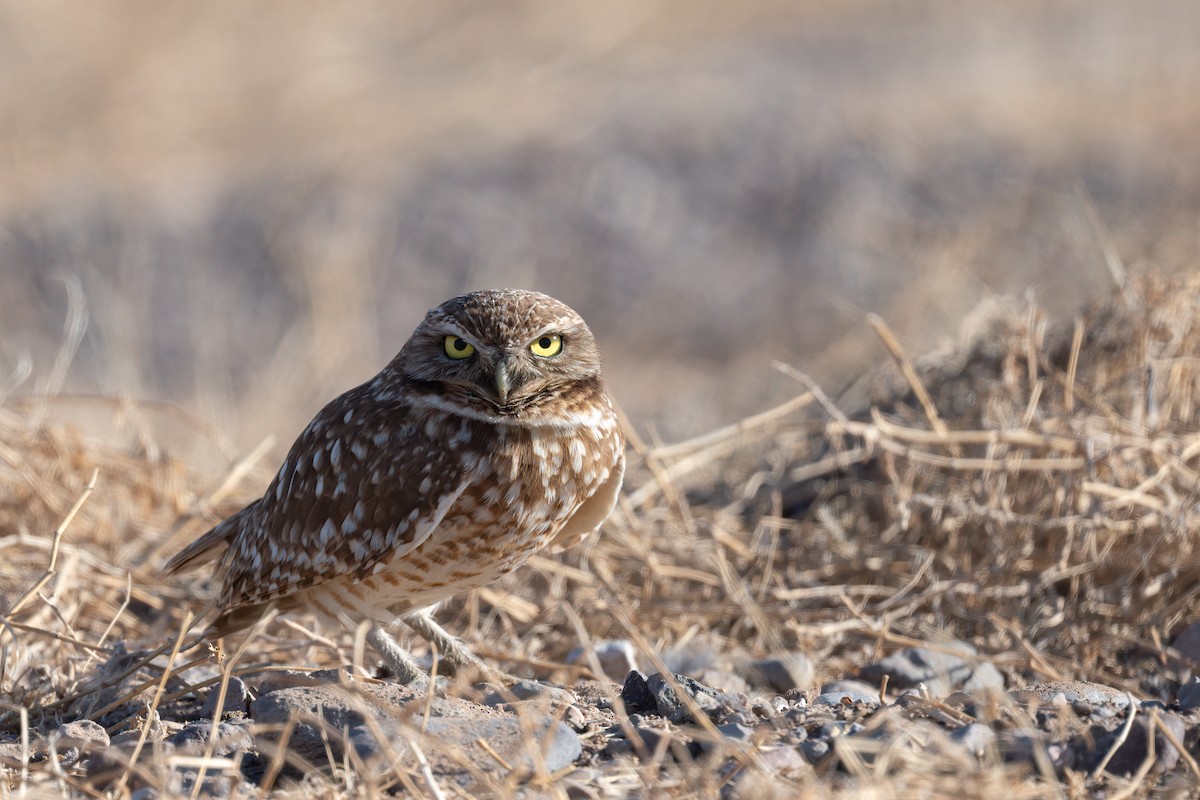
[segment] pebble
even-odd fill
[[[971,723],[960,728],[953,730],[950,735],[951,740],[963,746],[968,752],[977,757],[982,757],[994,746],[997,738],[995,731],[990,726],[980,723]]]
[[[325,735],[316,720],[321,720],[333,731],[347,730],[364,724],[367,713],[377,720],[388,719],[417,697],[422,704],[428,699],[425,695],[418,695],[409,687],[388,683],[371,683],[361,682],[352,687],[343,687],[336,684],[297,686],[281,689],[261,695],[251,705],[251,716],[257,725],[284,726],[294,715],[298,720],[289,739],[289,746],[303,756],[317,763],[327,763],[326,747],[327,741],[335,758],[342,756],[340,737]],[[431,705],[431,713],[441,716],[454,713],[469,714],[469,708],[480,708],[465,701],[435,696]]]
[[[433,717],[425,727],[426,736],[419,739],[422,751],[436,774],[463,782],[470,777],[465,761],[473,768],[505,773],[506,769],[478,741],[483,741],[511,767],[521,770],[534,769],[536,759],[551,773],[571,765],[582,754],[582,742],[579,736],[563,723],[552,720],[537,724],[531,731],[521,720],[509,716],[475,717]],[[359,757],[366,761],[378,758],[387,761],[406,748],[408,740],[415,736],[415,731],[396,720],[386,719],[371,725],[359,725],[350,729],[349,739]],[[377,728],[387,741],[380,742],[376,734]]]
[[[735,741],[744,742],[750,742],[754,734],[754,729],[745,725],[736,723],[728,723],[717,726],[717,730],[725,737]]]
[[[1171,642],[1171,648],[1179,653],[1183,658],[1193,662],[1200,662],[1200,621],[1192,623],[1183,629]],[[1170,667],[1177,670],[1188,669],[1186,663],[1178,658],[1173,657],[1167,662]]]
[[[648,686],[646,678],[641,672],[631,671],[626,677],[620,696],[627,714],[642,713],[657,713],[657,702],[655,696]]]
[[[563,711],[563,722],[577,732],[582,732],[589,728],[589,723],[586,715],[580,707],[573,704],[566,707]]]
[[[678,696],[672,683],[659,672],[646,679],[646,685],[655,700],[657,713],[673,723],[693,722],[692,711]],[[673,674],[674,679],[700,710],[711,716],[724,707],[720,694],[715,690],[683,675]]]
[[[879,685],[873,685],[863,681],[852,679],[840,679],[822,685],[820,689],[820,693],[840,692],[856,692],[878,698],[880,693],[880,689]]]
[[[110,746],[110,738],[103,726],[91,720],[83,719],[66,723],[55,729],[51,734],[60,753],[68,749],[79,749],[85,751],[101,749]]]
[[[1180,686],[1177,695],[1177,701],[1181,710],[1188,711],[1200,708],[1200,676],[1192,676],[1187,682]]]
[[[1148,755],[1150,722],[1148,714],[1144,716],[1139,712],[1124,742],[1119,746],[1106,765],[1105,771],[1116,776],[1131,776],[1140,768]],[[1122,725],[1109,731],[1098,725],[1092,727],[1090,734],[1079,744],[1081,749],[1094,742],[1088,750],[1088,756],[1085,767],[1089,771],[1096,768],[1120,736]],[[1163,772],[1173,769],[1180,760],[1179,752],[1161,730],[1155,729],[1155,765]],[[1159,723],[1172,732],[1177,741],[1184,742],[1185,726],[1183,721],[1176,713],[1158,713]]]
[[[955,641],[938,648],[916,647],[906,648],[864,668],[861,678],[877,686],[886,674],[889,679],[889,685],[900,691],[924,683],[932,697],[942,698],[957,690],[972,691],[1003,688],[1003,677],[991,663],[978,657],[976,649],[968,643]]]
[[[615,682],[622,681],[630,672],[639,670],[634,645],[628,640],[604,640],[593,642],[591,649],[605,675]],[[583,647],[574,647],[568,654],[566,660],[568,664],[583,663],[586,667],[589,663]]]
[[[237,752],[254,749],[254,741],[249,728],[249,720],[242,722],[220,722],[212,755],[218,757],[228,757]],[[207,751],[213,728],[211,720],[198,720],[187,725],[166,740],[179,752],[190,755],[201,755]]]
[[[809,764],[817,765],[828,756],[831,750],[831,746],[830,742],[824,739],[810,739],[802,742],[799,746],[799,750],[802,756],[807,760]]]
[[[1055,681],[1029,685],[1012,691],[1010,695],[1019,702],[1027,704],[1054,705],[1070,705],[1081,702],[1090,704],[1098,709],[1107,706],[1123,709],[1129,705],[1129,697],[1125,691],[1101,684],[1079,681]]]
[[[502,687],[486,683],[477,688],[486,688],[486,693],[480,702],[486,706],[497,706],[526,701],[547,701],[553,705],[568,705],[575,702],[577,698],[570,690],[533,680],[527,679]]]
[[[811,661],[804,653],[791,653],[784,655],[753,660],[749,663],[747,671],[751,680],[761,686],[782,694],[795,689],[808,689],[812,684],[815,671]]]
[[[244,713],[248,711],[251,699],[249,690],[244,681],[238,677],[232,677],[228,684],[222,708],[222,715],[237,712]],[[200,717],[211,719],[217,713],[217,703],[220,693],[219,683],[208,692],[200,712]]]
[[[854,705],[859,704],[874,708],[880,705],[878,694],[872,695],[850,690],[852,691],[842,691],[824,692],[813,699],[813,706],[831,706]]]
[[[772,769],[785,773],[790,773],[808,768],[808,763],[797,748],[788,746],[768,747],[759,751],[759,755],[764,765]]]
[[[1033,771],[1038,771],[1036,752],[1043,751],[1056,771],[1060,773],[1064,770],[1074,768],[1076,759],[1074,750],[1067,744],[1062,742],[1048,741],[1048,736],[1038,729],[1019,728],[1002,731],[997,735],[997,747],[1006,762],[1028,763]]]
[[[647,754],[651,756],[663,749],[668,748],[672,737],[671,731],[664,728],[658,728],[646,725],[635,727],[635,732],[640,738]]]
[[[733,673],[715,669],[706,669],[700,672],[697,679],[705,685],[730,695],[745,694],[749,693],[750,687],[745,679]]]

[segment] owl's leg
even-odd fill
[[[428,683],[429,677],[408,652],[398,645],[379,623],[372,623],[366,635],[366,641],[379,653],[385,664],[395,674],[398,684],[421,684]]]
[[[478,657],[471,653],[461,641],[446,631],[434,621],[426,610],[401,616],[402,621],[415,632],[435,646],[440,657],[452,673],[456,673],[464,667],[473,668],[484,674],[496,673]]]
[[[520,677],[491,667],[468,650],[461,641],[446,631],[432,619],[429,612],[425,610],[402,616],[401,620],[417,633],[435,646],[451,672],[456,672],[464,667],[469,667],[501,684],[503,692],[510,692],[509,699],[527,699],[542,697],[556,703],[572,703],[577,700],[570,691],[541,682]]]

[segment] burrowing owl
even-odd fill
[[[544,547],[569,547],[595,530],[613,509],[624,472],[623,437],[602,380],[597,345],[583,320],[566,305],[545,295],[521,290],[479,291],[455,298],[430,311],[394,359],[376,377],[325,405],[297,440],[263,496],[209,531],[167,562],[168,573],[215,559],[223,579],[220,610],[208,634],[215,637],[250,626],[272,608],[313,610],[324,623],[372,624],[367,637],[405,683],[422,676],[412,659],[383,632],[382,625],[401,619],[436,644],[452,667],[479,662],[431,620],[426,610],[457,592],[483,586],[515,568]]]

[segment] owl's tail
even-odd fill
[[[228,546],[231,539],[242,526],[247,516],[257,507],[257,503],[253,503],[226,519],[201,536],[170,559],[164,566],[164,573],[168,575],[199,566],[217,559]]]

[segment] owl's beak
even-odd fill
[[[495,382],[499,401],[501,405],[506,405],[510,388],[508,367],[506,362],[502,360],[497,363],[495,370]]]

